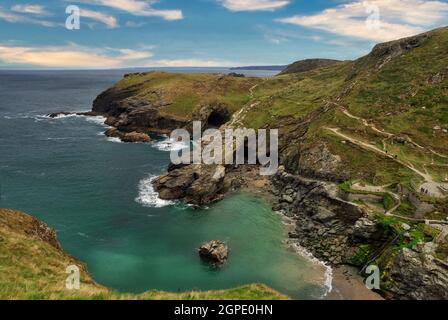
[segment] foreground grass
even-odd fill
[[[288,298],[268,287],[260,284],[254,284],[232,289],[201,292],[196,291],[180,293],[172,293],[153,290],[140,294],[134,294],[118,293],[96,283],[91,277],[83,264],[61,250],[55,240],[53,231],[37,220],[21,212],[5,209],[0,209],[0,299],[9,300],[159,300],[275,300]],[[66,290],[65,283],[67,277],[66,268],[71,265],[76,265],[80,268],[81,276],[80,290]]]

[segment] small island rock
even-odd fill
[[[227,261],[229,253],[229,249],[227,245],[223,242],[218,240],[214,240],[202,245],[199,249],[199,256],[205,261],[217,266],[219,266],[223,264]]]

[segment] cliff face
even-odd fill
[[[231,118],[226,127],[273,128],[280,131],[280,159],[285,168],[284,175],[273,177],[271,191],[277,199],[273,208],[293,218],[298,228],[291,236],[321,259],[332,264],[354,264],[362,269],[370,263],[381,267],[384,294],[390,297],[404,299],[445,297],[448,254],[447,250],[448,182],[446,171],[448,164],[448,28],[442,28],[416,36],[377,45],[370,54],[355,61],[331,62],[322,68],[321,61],[299,63],[299,73],[284,74],[268,79],[239,79],[237,84],[225,76],[215,76],[192,82],[179,75],[154,74],[125,80],[117,86],[124,92],[134,92],[138,82],[139,89],[126,98],[134,103],[147,103],[150,95],[164,115],[181,116],[188,122],[200,114],[209,120],[214,111],[224,106]],[[218,200],[228,191],[239,187],[237,175],[247,174],[232,166],[226,166],[220,179],[210,179],[217,168],[200,166],[172,167],[170,172],[156,181],[155,185],[162,198],[180,198],[193,204],[202,205]],[[172,80],[178,87],[184,85],[178,103],[167,98],[166,92],[173,92]],[[415,253],[423,258],[413,270]],[[118,109],[110,114],[115,118],[124,114]],[[429,244],[423,255],[419,246]],[[145,99],[140,98],[145,91]]]
[[[150,72],[125,75],[124,79],[111,88],[100,94],[93,103],[93,112],[103,114],[108,117],[107,123],[123,132],[139,132],[146,133],[167,134],[176,129],[187,127],[194,120],[204,121],[204,128],[208,126],[219,126],[225,123],[233,112],[237,110],[240,105],[247,102],[250,89],[262,80],[255,78],[245,78],[215,74],[172,74],[160,72]]]

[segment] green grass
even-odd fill
[[[385,210],[389,210],[393,208],[395,205],[395,201],[393,197],[388,193],[386,193],[385,195],[384,193],[383,204]]]
[[[241,108],[248,102],[251,88],[257,84],[262,82],[262,79],[256,78],[240,78],[222,75],[223,74],[191,74],[156,72],[149,72],[142,74],[135,74],[127,76],[117,83],[113,88],[118,92],[132,89],[131,98],[135,100],[142,101],[160,108],[162,112],[181,118],[191,119],[193,113],[205,105],[216,102],[226,105],[231,114]]]
[[[350,262],[352,264],[356,266],[361,267],[368,263],[373,253],[372,250],[371,246],[367,244],[361,244],[363,245],[359,245],[354,256],[352,258]]]

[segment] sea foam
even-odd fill
[[[308,250],[301,246],[296,242],[292,242],[291,244],[297,253],[306,258],[317,265],[321,266],[325,269],[325,273],[324,275],[325,279],[324,284],[326,291],[323,297],[327,296],[327,295],[333,291],[333,269],[328,265],[322,261],[318,259],[311,253]]]
[[[179,151],[183,149],[188,147],[188,145],[184,142],[177,141],[173,139],[171,139],[167,137],[165,140],[157,141],[153,142],[152,145],[155,148],[161,151],[171,152],[172,151]]]
[[[174,204],[174,202],[165,200],[159,198],[159,194],[154,190],[152,183],[158,176],[150,176],[141,180],[139,183],[139,194],[135,201],[141,204],[146,207],[160,208]]]

